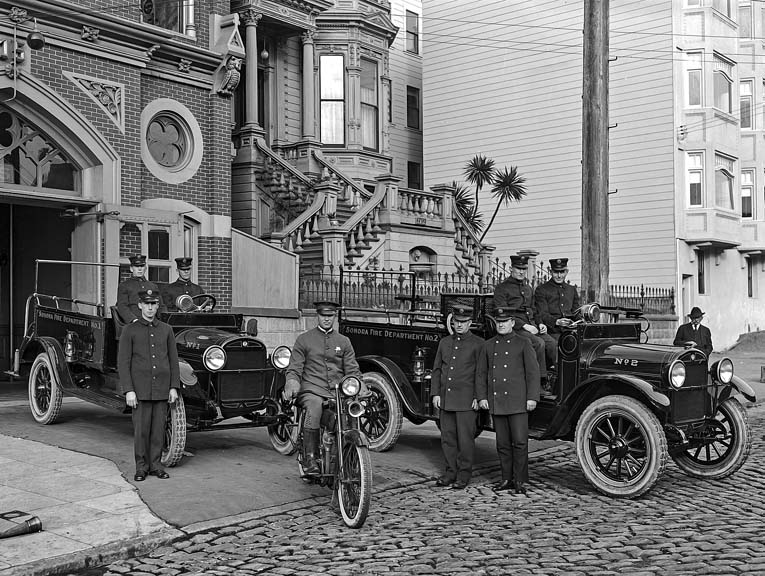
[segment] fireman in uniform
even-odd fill
[[[147,280],[145,276],[146,264],[146,255],[135,255],[129,257],[131,277],[130,277],[119,284],[117,294],[117,308],[121,318],[125,324],[137,321],[142,315],[139,305],[139,293],[151,290],[155,295],[159,295],[159,291],[157,286],[154,282]],[[161,297],[159,303],[160,311],[164,311]]]
[[[173,331],[170,326],[156,319],[160,299],[157,291],[150,289],[139,293],[140,318],[125,327],[119,340],[118,357],[118,370],[121,389],[125,396],[126,402],[132,409],[132,418],[134,430],[134,451],[136,466],[134,481],[143,481],[148,473],[164,480],[170,476],[161,467],[161,456],[164,443],[168,403],[173,403],[177,400],[180,383],[179,361]]]
[[[334,325],[339,305],[333,302],[323,301],[314,303],[317,315],[317,326],[299,335],[294,344],[289,366],[286,372],[286,380],[283,395],[287,401],[297,397],[305,413],[303,433],[303,470],[306,475],[316,474],[320,471],[317,460],[323,399],[332,398],[335,384],[344,377],[353,375],[361,379],[361,372],[350,340],[336,331]]]
[[[443,338],[439,343],[434,362],[431,379],[431,391],[433,407],[439,411],[441,434],[441,443],[445,461],[445,473],[436,480],[436,486],[449,486],[453,489],[464,489],[471,479],[475,448],[477,397],[477,365],[483,345],[483,340],[469,331],[474,311],[468,306],[455,306],[452,310],[454,333]]]
[[[528,413],[535,409],[540,396],[540,378],[539,367],[529,340],[521,337],[513,329],[515,311],[499,307],[493,313],[497,328],[497,335],[485,342],[478,367],[478,380],[480,388],[478,393],[479,407],[488,410],[492,414],[496,436],[496,444],[501,467],[502,480],[492,488],[498,492],[514,489],[517,494],[525,494],[528,480]]]
[[[192,297],[204,293],[204,289],[191,281],[192,257],[180,257],[175,259],[177,265],[178,279],[162,288],[162,298],[166,305],[169,312],[177,312],[178,310],[176,303],[177,299],[180,295],[186,294]]]
[[[557,343],[560,336],[562,327],[570,325],[572,321],[565,317],[572,315],[580,306],[579,294],[576,287],[566,282],[566,278],[568,271],[568,258],[558,258],[549,260],[551,272],[551,279],[537,287],[534,293],[534,304],[539,321],[546,326],[549,339],[545,341],[546,353],[548,366],[557,366]]]

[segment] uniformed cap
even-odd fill
[[[313,303],[317,314],[322,315],[334,315],[340,307],[337,303],[330,301],[318,301]]]
[[[150,289],[138,292],[138,296],[139,300],[144,303],[157,303],[160,299],[159,294],[157,291]]]
[[[175,259],[177,264],[177,268],[181,270],[186,270],[191,269],[193,257],[180,257]]]
[[[130,265],[133,266],[144,266],[146,263],[146,256],[144,255],[134,255],[129,257]]]
[[[562,271],[566,269],[568,264],[568,258],[557,258],[549,260],[551,270],[556,271]]]
[[[457,305],[452,308],[452,313],[453,319],[459,321],[463,321],[472,320],[473,316],[473,309],[468,306]]]
[[[501,307],[494,308],[492,316],[495,320],[500,321],[509,320],[507,319],[514,318],[517,314],[519,311],[513,308]]]
[[[522,269],[526,269],[528,266],[528,256],[513,255],[510,257],[511,261],[511,266],[515,268]]]

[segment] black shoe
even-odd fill
[[[525,483],[521,482],[516,482],[515,485],[515,493],[518,494],[527,494],[527,489]]]
[[[314,476],[320,474],[320,469],[318,463],[315,459],[308,459],[303,466],[303,474],[306,476]]]
[[[436,480],[435,485],[438,487],[447,487],[451,485],[456,481],[445,476],[441,476]]]
[[[154,470],[149,472],[149,476],[150,475],[154,476],[160,479],[167,479],[170,477],[168,473],[166,471],[162,470]]]
[[[134,481],[139,482],[143,482],[146,478],[146,473],[142,471],[140,472],[136,472],[134,476]]]
[[[511,490],[514,487],[512,481],[508,480],[502,480],[501,482],[493,486],[492,490],[496,492]]]
[[[450,489],[455,490],[463,490],[467,487],[468,483],[464,481],[460,481],[458,480],[451,484]]]

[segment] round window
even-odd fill
[[[196,119],[189,109],[179,102],[171,99],[162,98],[150,102],[143,111],[141,115],[142,134],[141,155],[144,163],[151,173],[159,179],[166,182],[176,184],[186,181],[195,175],[201,164],[203,153],[203,142],[201,129]]]
[[[167,114],[159,114],[151,120],[146,136],[147,144],[151,156],[159,165],[169,169],[180,169],[184,167],[188,159],[189,141],[188,130],[178,118]]]

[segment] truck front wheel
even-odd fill
[[[367,437],[370,449],[377,452],[387,451],[395,445],[400,435],[403,419],[401,404],[396,391],[393,386],[384,375],[376,372],[368,372],[363,374],[363,380],[371,395],[362,401],[365,403],[365,412],[360,417],[360,427]]]
[[[586,479],[600,492],[612,497],[635,498],[650,490],[663,472],[668,457],[666,436],[657,417],[643,404],[634,398],[618,395],[613,395],[597,399],[584,410],[576,427],[575,444],[578,459]]]

